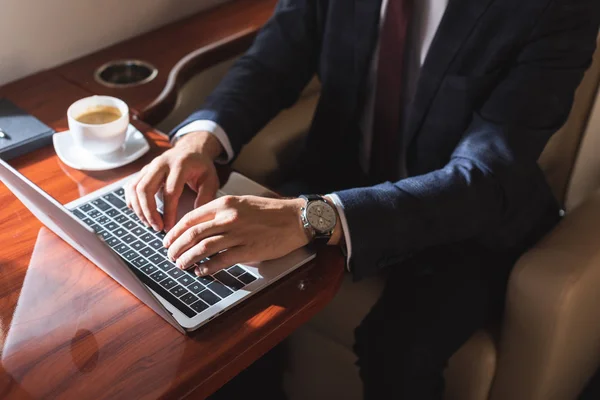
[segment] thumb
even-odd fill
[[[242,262],[245,250],[240,246],[236,246],[211,257],[194,269],[194,273],[198,276],[210,275],[238,263]]]
[[[197,194],[194,205],[194,208],[197,208],[206,204],[210,202],[215,199],[219,186],[218,179],[210,179],[210,178],[206,180],[198,187]]]

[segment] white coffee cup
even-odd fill
[[[77,101],[70,106],[67,111],[68,123],[70,132],[76,145],[91,153],[99,155],[111,153],[121,148],[125,142],[127,130],[129,123],[129,109],[126,103],[120,99],[108,96],[91,96]],[[116,120],[103,124],[89,124],[80,122],[76,118],[101,106],[108,106],[116,108],[120,111],[121,116]]]

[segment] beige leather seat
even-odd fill
[[[558,199],[565,204],[567,214],[563,222],[533,249],[523,256],[516,266],[510,281],[504,321],[498,321],[498,329],[478,331],[452,358],[446,372],[447,383],[446,400],[567,400],[575,398],[600,363],[600,314],[596,312],[596,305],[600,303],[600,248],[597,241],[600,236],[600,180],[600,159],[593,154],[600,149],[600,52],[577,92],[575,104],[570,119],[562,130],[554,136],[540,159],[540,163]],[[291,361],[285,384],[291,399],[360,399],[362,390],[352,350],[353,330],[377,298],[381,289],[381,282],[374,279],[354,284],[348,279],[330,305],[291,337]],[[279,177],[277,170],[284,165],[281,153],[290,149],[308,129],[318,98],[318,85],[314,82],[305,92],[296,106],[282,113],[259,134],[244,150],[236,162],[235,167],[255,179],[268,184],[276,184]],[[227,62],[210,69],[197,77],[187,85],[180,98],[180,106],[159,126],[167,131],[189,113],[202,97],[209,93],[231,63]]]

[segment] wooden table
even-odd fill
[[[337,250],[331,249],[321,252],[315,260],[247,302],[211,322],[196,332],[183,336],[133,296],[42,225],[4,186],[0,184],[0,399],[77,398],[205,398],[291,333],[329,302],[336,292],[343,276],[343,259]],[[11,161],[13,166],[63,204],[112,182],[135,171],[169,146],[167,138],[144,122],[134,121],[152,143],[152,151],[135,163],[113,171],[86,173],[69,168],[58,160],[51,146]],[[65,110],[74,100],[99,92],[93,85],[85,85],[65,78],[63,66],[27,78],[0,88],[0,96],[8,98],[58,131],[67,129]],[[150,104],[157,91],[144,95],[130,92],[135,104]]]

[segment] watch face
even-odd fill
[[[322,201],[314,201],[309,204],[306,211],[306,216],[308,221],[312,228],[321,233],[332,231],[336,224],[336,213],[332,206]]]

